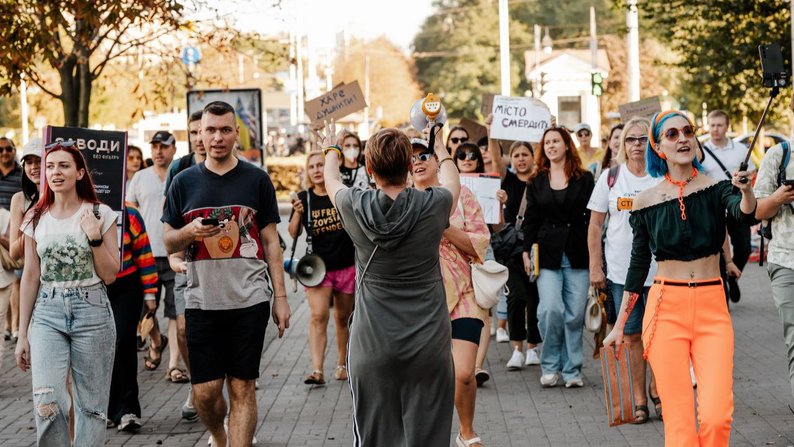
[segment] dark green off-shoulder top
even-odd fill
[[[754,213],[746,214],[740,210],[741,195],[733,193],[731,183],[726,180],[707,187],[684,197],[687,220],[682,220],[678,199],[670,200],[631,212],[630,223],[633,229],[633,243],[630,263],[625,283],[625,291],[642,293],[645,280],[648,274],[652,253],[658,261],[673,260],[690,261],[719,253],[725,238],[726,228],[726,212],[738,220],[751,224],[756,223]]]

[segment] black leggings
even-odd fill
[[[538,344],[542,342],[538,326],[537,311],[539,300],[539,296],[536,283],[530,283],[528,277],[524,271],[508,266],[509,275],[507,284],[508,329],[511,341],[526,341],[531,344]]]
[[[134,414],[141,418],[141,409],[138,396],[137,371],[137,363],[138,359],[136,329],[141,308],[143,304],[143,289],[138,271],[117,279],[107,289],[108,295],[113,312],[116,328],[116,344],[115,357],[112,374],[107,418],[118,424],[122,416],[126,414]]]
[[[739,270],[743,270],[749,258],[751,250],[751,233],[750,226],[743,222],[739,221],[728,215],[726,222],[727,231],[729,235],[733,251],[733,261]]]

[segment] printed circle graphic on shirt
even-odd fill
[[[205,238],[203,242],[207,251],[212,259],[224,259],[231,258],[240,240],[240,228],[233,216],[231,219],[225,219],[220,221],[222,231],[217,235],[209,238]]]
[[[234,247],[233,243],[231,238],[227,236],[224,236],[219,239],[218,244],[218,248],[225,253],[227,253],[231,251]]]

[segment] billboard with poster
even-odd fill
[[[231,89],[227,90],[192,90],[187,93],[187,110],[188,116],[197,111],[201,110],[209,103],[215,101],[222,101],[231,105],[235,110],[240,131],[238,141],[240,148],[240,155],[253,163],[262,166],[264,161],[263,142],[263,113],[260,89]]]

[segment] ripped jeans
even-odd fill
[[[69,417],[70,397],[66,387],[67,371],[71,371],[72,391],[75,408],[75,432],[74,445],[90,447],[103,445],[106,431],[106,416],[114,357],[116,332],[113,315],[104,285],[100,284],[82,288],[59,288],[42,284],[34,308],[29,333],[34,410],[37,433],[37,444],[42,447],[53,446],[70,446]]]

